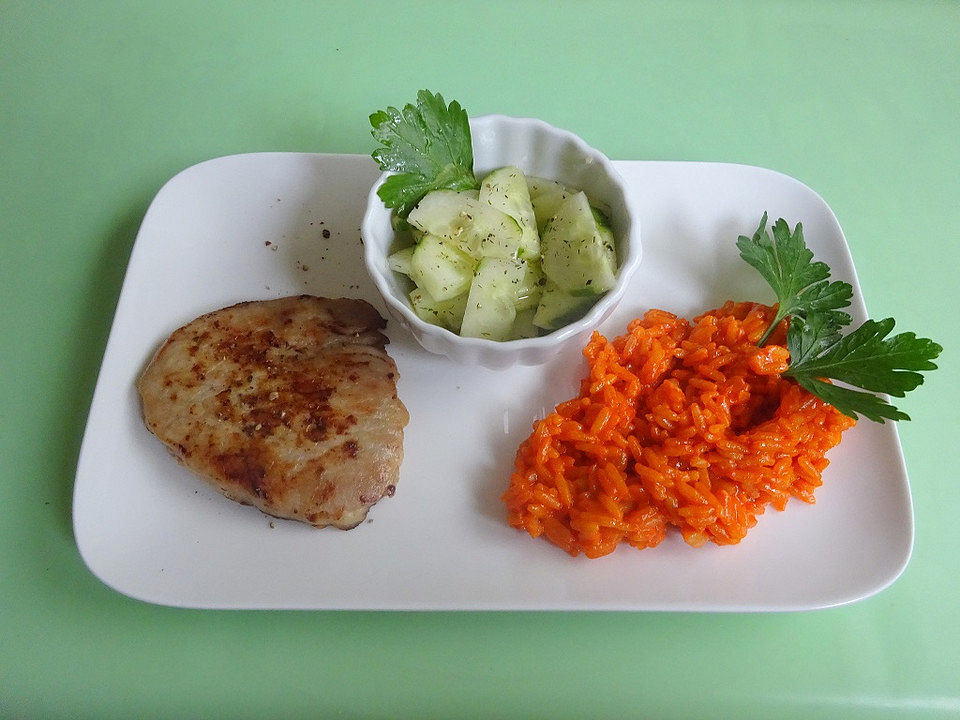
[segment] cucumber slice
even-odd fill
[[[542,296],[532,322],[538,327],[548,330],[558,329],[579,319],[593,306],[598,298],[594,295],[574,295],[559,288],[549,280],[544,288]]]
[[[417,244],[412,255],[410,276],[418,287],[425,289],[432,298],[439,301],[450,299],[467,291],[471,284],[477,261],[453,244],[435,235],[426,234]]]
[[[451,299],[439,301],[431,297],[427,291],[422,288],[415,288],[409,295],[412,307],[417,315],[424,321],[447,329],[459,334],[467,300],[467,293],[465,292]]]
[[[594,295],[603,293],[613,287],[616,281],[616,257],[611,234],[605,236],[601,233],[593,211],[585,194],[579,192],[562,201],[553,217],[546,226],[541,241],[543,271],[560,289],[573,293]]]
[[[465,191],[437,190],[427,194],[410,213],[408,220],[415,227],[425,232],[445,239],[456,244],[461,250],[477,259],[481,257],[513,257],[521,243],[522,230],[514,218],[489,204],[480,202],[477,191]]]
[[[602,250],[606,256],[608,265],[613,268],[615,274],[618,263],[616,253],[616,246],[614,236],[607,219],[600,211],[592,207],[592,211],[595,219],[602,243]]]
[[[401,273],[409,276],[412,271],[412,258],[415,250],[415,246],[409,246],[389,255],[387,259],[388,267],[395,272]]]
[[[524,174],[518,167],[507,166],[491,172],[483,181],[479,193],[479,201],[487,204],[505,213],[514,219],[521,229],[521,238],[515,253],[515,257],[538,257],[540,250],[540,244],[535,215]]]
[[[535,309],[541,298],[546,279],[539,262],[531,259],[515,262],[511,282],[513,286],[513,301],[518,312],[531,308]]]
[[[546,225],[556,212],[563,200],[577,192],[557,181],[528,175],[527,180],[528,190],[535,216],[538,231],[542,234]]]
[[[460,334],[467,337],[477,337],[501,341],[512,339],[512,330],[516,314],[516,307],[513,300],[513,284],[504,273],[507,266],[514,263],[495,258],[484,258],[480,263],[470,286]]]
[[[537,307],[546,279],[538,263],[533,260],[506,260],[498,258],[484,258],[478,266],[474,280],[475,284],[478,280],[491,290],[498,293],[510,301],[518,311]]]
[[[517,311],[511,332],[511,338],[518,339],[537,337],[539,334],[539,328],[535,325],[534,320],[537,308],[531,307],[526,309]]]
[[[598,230],[601,240],[601,249],[606,258],[605,263],[608,267],[613,269],[614,276],[618,265],[616,254],[616,248],[614,236],[612,231],[607,225],[598,225]],[[615,284],[615,276],[613,281]]]

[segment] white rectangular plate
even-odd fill
[[[220,158],[194,166],[176,176],[156,195],[136,239],[91,409],[76,476],[74,508],[75,535],[83,558],[97,577],[122,593],[157,604],[205,608],[777,611],[811,609],[851,602],[877,592],[895,580],[910,559],[913,525],[908,482],[895,426],[860,422],[834,450],[814,507],[792,500],[785,512],[768,511],[739,546],[690,548],[674,532],[657,548],[640,552],[625,546],[600,560],[575,559],[508,526],[499,497],[507,485],[515,451],[537,417],[576,393],[584,362],[577,353],[558,356],[546,366],[495,371],[462,366],[425,352],[393,322],[387,330],[401,376],[399,391],[411,414],[397,494],[376,504],[364,525],[347,532],[276,520],[226,499],[182,467],[142,425],[134,381],[168,333],[205,312],[243,300],[303,293],[364,298],[383,307],[364,271],[359,231],[364,199],[378,172],[372,160],[364,156],[268,153]],[[619,309],[601,329],[609,338],[622,333],[628,320],[655,306],[690,317],[730,299],[771,301],[763,280],[737,256],[736,237],[754,232],[762,212],[803,224],[809,246],[856,290],[851,314],[860,322],[865,312],[845,239],[831,209],[811,189],[784,175],[753,167],[708,163],[617,162],[641,206],[644,261]]]

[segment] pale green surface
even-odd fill
[[[960,6],[952,3],[736,2],[722,15],[709,3],[514,4],[273,3],[0,3],[0,289],[0,717],[693,717],[954,717],[960,714],[960,643],[958,393],[958,126],[960,118]],[[385,104],[406,102],[422,86],[456,97],[473,113],[531,114],[578,133],[614,158],[717,160],[767,166],[799,178],[823,195],[846,230],[870,312],[937,339],[946,347],[940,370],[903,406],[915,419],[900,428],[915,498],[917,533],[913,559],[899,582],[880,595],[847,608],[788,615],[278,613],[185,611],[147,606],[110,591],[86,571],[73,542],[70,517],[75,457],[134,232],[152,195],[177,170],[214,156],[258,150],[370,152],[366,115]]]

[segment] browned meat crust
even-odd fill
[[[226,496],[274,516],[298,520],[317,526],[356,527],[380,498],[393,495],[398,481],[404,427],[409,416],[396,391],[397,367],[385,350],[384,319],[366,301],[299,296],[267,301],[246,302],[203,315],[174,332],[157,353],[138,382],[145,423],[184,465],[210,480]]]

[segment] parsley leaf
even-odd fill
[[[395,208],[399,216],[404,218],[426,193],[438,189],[466,190],[478,188],[479,184],[473,173],[472,143],[467,114],[455,100],[447,105],[441,95],[422,90],[417,95],[416,105],[406,104],[401,111],[393,107],[370,114],[372,135],[381,145],[371,154],[382,170],[396,172],[377,190],[386,207]]]
[[[742,258],[761,273],[774,290],[779,305],[776,316],[758,344],[762,347],[779,322],[788,316],[805,318],[814,313],[821,314],[839,327],[850,322],[850,316],[839,309],[849,305],[852,294],[852,286],[844,282],[828,280],[830,273],[829,267],[823,262],[812,262],[813,252],[807,248],[803,238],[802,225],[798,223],[792,234],[786,221],[781,218],[773,225],[773,241],[766,230],[767,216],[765,212],[758,228],[752,237],[740,236],[737,243]]]
[[[858,412],[874,421],[883,422],[883,418],[906,421],[910,417],[871,392],[878,392],[900,397],[923,383],[922,370],[933,370],[938,367],[932,362],[942,350],[941,346],[927,338],[919,338],[912,332],[887,337],[895,325],[892,317],[879,321],[868,320],[846,336],[840,337],[837,329],[813,315],[810,322],[798,317],[791,319],[787,340],[792,361],[785,375],[794,378],[801,386],[856,420]],[[844,388],[825,382],[825,378],[836,380],[863,390]]]
[[[821,352],[841,338],[840,326],[830,315],[813,313],[805,319],[799,317],[791,319],[787,334],[791,366],[799,365],[814,358]]]
[[[790,364],[785,374],[811,393],[854,419],[860,414],[874,421],[909,420],[908,416],[874,392],[901,397],[924,382],[920,371],[937,369],[933,362],[943,348],[931,340],[906,332],[888,337],[894,326],[892,317],[879,321],[868,320],[844,337],[842,330],[852,319],[839,309],[850,305],[852,286],[840,281],[829,282],[830,270],[824,262],[813,262],[813,253],[806,247],[800,223],[792,233],[783,218],[774,223],[772,240],[766,231],[767,217],[765,212],[758,229],[751,239],[741,235],[737,243],[742,258],[760,272],[773,288],[779,303],[777,315],[758,344],[762,346],[779,322],[788,317],[787,345],[790,355]],[[828,380],[835,380],[845,385],[834,385]]]

